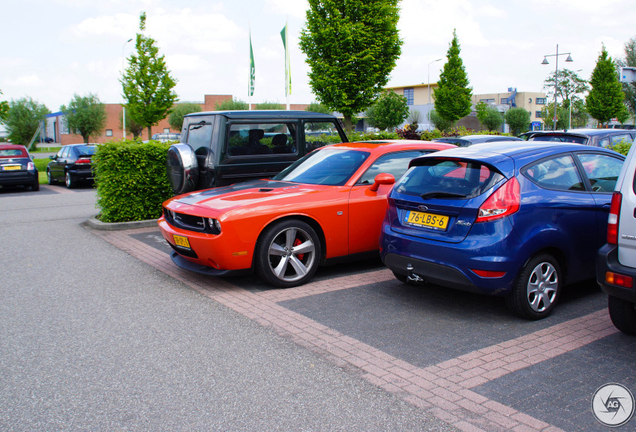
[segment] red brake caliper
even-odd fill
[[[302,243],[300,239],[296,238],[296,239],[293,245],[294,247],[298,246]],[[301,261],[302,261],[304,257],[304,254],[300,254],[296,257]]]

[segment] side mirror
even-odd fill
[[[50,154],[49,159],[53,160],[56,159],[56,155],[51,155]]]
[[[392,185],[395,183],[395,179],[393,175],[385,173],[381,173],[376,176],[374,180],[374,184],[369,188],[369,190],[374,192],[378,191],[380,185]]]

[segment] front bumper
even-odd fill
[[[603,291],[609,295],[636,304],[636,286],[628,288],[607,283],[605,277],[607,271],[631,277],[636,284],[636,269],[621,265],[618,260],[618,250],[617,246],[607,244],[600,248],[597,254],[596,267],[596,272],[597,282]]]

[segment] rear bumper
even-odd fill
[[[21,171],[19,172],[2,172],[0,175],[0,186],[9,186],[24,185],[28,186],[38,182],[38,171]]]
[[[605,279],[606,272],[611,272],[631,277],[636,285],[636,268],[627,267],[620,264],[618,260],[618,246],[606,244],[597,252],[596,271],[597,282],[603,291],[609,295],[636,304],[636,286],[632,285],[632,288],[623,287],[607,283]]]

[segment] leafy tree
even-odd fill
[[[89,94],[83,97],[76,94],[67,106],[62,105],[60,108],[64,115],[69,131],[81,135],[85,143],[89,143],[90,136],[101,132],[104,128],[107,118],[104,104],[100,102],[99,98],[93,94]]]
[[[50,112],[46,106],[35,101],[29,97],[25,97],[16,101],[12,100],[9,104],[9,109],[6,118],[2,121],[10,135],[7,137],[16,144],[28,145],[33,136],[41,125],[41,123]]]
[[[267,101],[260,103],[256,104],[255,109],[258,110],[281,110],[285,108],[284,105],[274,102],[268,102]]]
[[[7,117],[9,109],[9,103],[6,101],[0,101],[0,124]],[[2,91],[0,91],[0,94],[2,94]]]
[[[582,127],[587,124],[588,116],[585,110],[585,106],[582,100],[577,98],[571,102],[567,100],[557,108],[557,120],[556,129],[565,129]],[[541,111],[541,116],[543,119],[550,120],[545,124],[551,128],[553,127],[554,111],[554,103],[553,102],[544,106]],[[570,103],[572,103],[572,110],[570,113]],[[570,124],[570,115],[571,117],[571,127]]]
[[[312,102],[305,110],[307,111],[320,113],[327,114],[331,114],[334,112],[331,110],[326,106],[317,102]]]
[[[319,101],[334,111],[342,112],[346,130],[353,130],[353,117],[372,105],[377,95],[385,86],[400,54],[402,42],[399,37],[397,25],[399,18],[398,0],[308,0],[309,8],[306,14],[307,20],[300,36],[300,47],[307,57],[307,62],[311,69],[309,74],[310,84]]]
[[[134,120],[132,118],[130,114],[130,110],[125,110],[126,118],[126,131],[133,135],[133,139],[136,139],[140,137],[143,131],[144,127],[138,123]],[[120,125],[123,129],[123,109],[119,117],[120,121]]]
[[[453,122],[450,121],[444,118],[433,108],[428,114],[429,120],[436,128],[442,132],[447,132],[453,127]]]
[[[502,116],[496,108],[482,101],[480,101],[476,106],[476,115],[481,124],[485,126],[490,132],[499,129],[503,121]]]
[[[623,102],[624,98],[624,94],[616,72],[616,66],[603,45],[602,53],[599,56],[590,81],[591,89],[586,99],[586,109],[589,114],[601,123],[605,124],[615,117],[622,117],[626,108]]]
[[[548,99],[554,100],[555,84],[555,80],[558,88],[557,99],[561,99],[563,102],[573,100],[580,99],[580,95],[585,93],[590,89],[587,81],[579,77],[577,73],[568,69],[562,69],[557,72],[552,72],[544,82],[543,88],[546,92]]]
[[[183,124],[183,120],[185,115],[196,112],[200,112],[202,110],[200,104],[194,103],[184,103],[180,104],[177,104],[170,114],[168,118],[168,122],[171,128],[177,131],[181,131]]]
[[[151,127],[157,124],[167,116],[178,98],[173,89],[176,85],[176,80],[171,77],[166,65],[163,55],[159,56],[159,51],[155,44],[155,40],[138,32],[136,39],[136,55],[131,55],[129,59],[129,66],[126,70],[121,81],[123,86],[124,97],[127,102],[126,108],[131,111],[132,119],[147,129],[149,138],[151,135]],[[146,25],[146,16],[145,12],[140,15],[140,31],[144,32]]]
[[[249,104],[241,100],[235,99],[230,100],[226,100],[216,104],[215,106],[215,110],[220,111],[249,110]]]
[[[531,116],[530,112],[520,107],[510,109],[506,112],[504,117],[506,122],[510,127],[511,131],[513,135],[517,135],[523,131],[529,130]]]
[[[469,81],[460,55],[460,48],[456,32],[457,31],[453,31],[453,39],[447,53],[447,60],[441,73],[437,88],[434,89],[435,109],[441,117],[449,121],[453,124],[458,120],[470,114],[472,103],[472,90],[469,86]]]
[[[366,112],[370,125],[379,129],[387,131],[395,128],[401,124],[409,115],[409,109],[407,103],[407,98],[392,91],[388,91],[381,94],[377,100]]]
[[[623,67],[636,67],[636,38],[631,38],[625,45],[625,58],[617,61],[618,66]],[[622,83],[623,90],[625,94],[625,102],[629,110],[632,114],[636,114],[636,83]]]

